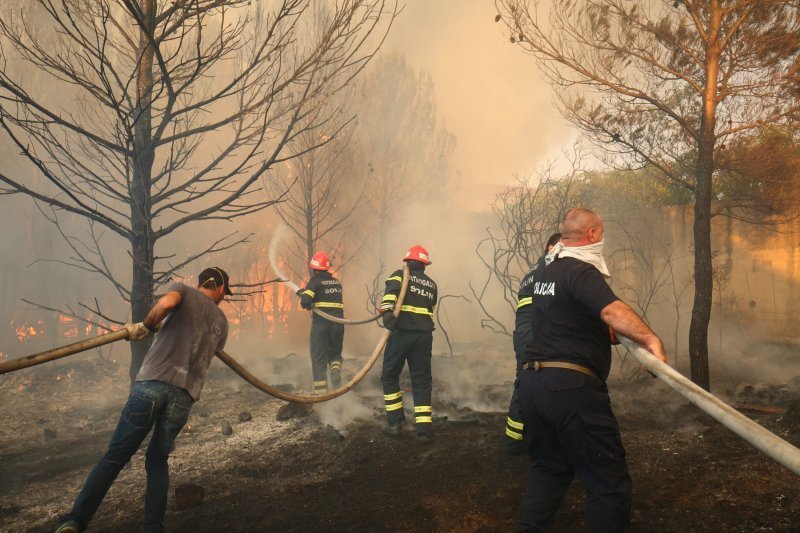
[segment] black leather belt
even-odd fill
[[[574,370],[598,379],[595,373],[590,369],[586,367],[572,363],[564,362],[529,361],[523,364],[522,368],[525,370],[531,370],[538,371],[543,368],[560,368]]]

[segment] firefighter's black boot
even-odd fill
[[[337,389],[341,387],[342,383],[341,374],[341,361],[333,361],[330,365],[330,374],[331,382],[333,389]]]

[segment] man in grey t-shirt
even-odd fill
[[[145,496],[144,529],[148,532],[162,531],[169,484],[168,458],[176,437],[184,425],[194,402],[198,399],[213,355],[224,347],[228,332],[227,319],[218,306],[226,295],[231,295],[228,274],[219,267],[206,268],[199,276],[197,289],[179,283],[173,284],[151,309],[142,323],[126,325],[129,340],[140,340],[153,333],[157,325],[161,325],[153,343],[146,355],[107,451],[88,477],[69,514],[64,517],[55,531],[59,533],[76,533],[85,529],[120,471],[136,452],[152,428],[153,434],[146,452],[147,487]]]

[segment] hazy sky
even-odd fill
[[[384,51],[395,51],[404,54],[412,68],[429,72],[435,84],[439,110],[448,129],[456,135],[458,143],[452,164],[461,178],[456,200],[460,205],[475,209],[485,209],[502,186],[513,182],[513,174],[526,175],[557,155],[562,147],[571,144],[575,134],[559,115],[552,102],[552,90],[542,79],[533,60],[504,36],[502,24],[494,21],[496,13],[492,0],[407,0],[404,10],[396,21],[384,46]]]

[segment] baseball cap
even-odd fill
[[[223,284],[225,289],[224,291],[226,295],[232,295],[229,284],[229,276],[224,270],[218,267],[209,267],[202,271],[199,276],[199,286],[206,286],[208,282],[213,282],[215,287],[218,287]]]

